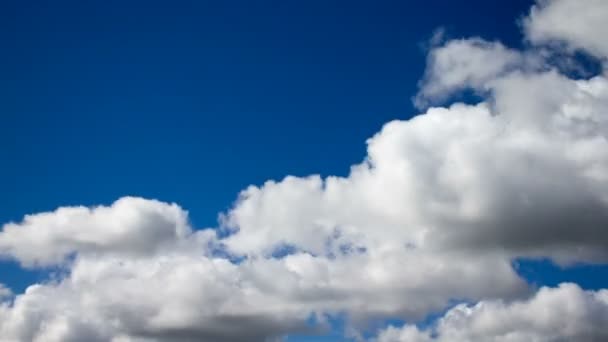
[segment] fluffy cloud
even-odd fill
[[[121,251],[101,254],[97,250],[79,249],[66,270],[66,275],[48,283],[33,285],[9,303],[0,306],[0,336],[19,341],[111,340],[119,337],[144,338],[166,341],[179,340],[206,341],[259,341],[297,331],[308,331],[322,328],[326,315],[346,313],[354,324],[364,324],[370,319],[394,316],[421,318],[428,312],[440,310],[455,296],[475,301],[487,297],[513,297],[525,292],[526,286],[516,275],[507,259],[498,254],[479,259],[477,255],[458,252],[432,253],[412,248],[399,248],[386,245],[368,250],[343,247],[337,249],[335,255],[313,255],[301,252],[278,258],[253,257],[237,263],[213,254],[213,248],[219,248],[223,241],[204,240],[190,233],[179,246],[171,249],[153,249],[148,253],[126,254]],[[140,199],[127,199],[120,207],[139,219],[143,227],[131,227],[136,231],[143,229],[158,212],[168,211],[183,212],[175,205]],[[52,213],[43,214],[50,220],[64,211],[60,209]],[[98,207],[93,210],[114,211],[115,204],[109,207]],[[171,232],[186,220],[175,220]],[[311,318],[320,323],[315,327],[310,325]],[[158,210],[148,211],[149,206],[158,206]],[[199,245],[199,249],[181,247]],[[93,220],[90,229],[98,228]],[[21,226],[27,232],[30,226]]]
[[[53,212],[29,215],[20,223],[10,223],[3,226],[0,236],[0,255],[11,255],[26,266],[55,264],[63,262],[65,258],[74,253],[82,254],[91,253],[99,254],[112,253],[119,253],[132,255],[149,254],[185,238],[191,231],[187,221],[187,213],[174,204],[169,205],[157,201],[128,197],[115,201],[110,207],[101,206],[96,208],[78,207],[62,207]]]
[[[368,142],[368,160],[356,166],[347,178],[329,177],[289,178],[245,190],[227,218],[227,224],[241,230],[224,241],[231,250],[245,254],[268,253],[284,244],[297,246],[316,254],[332,254],[341,243],[371,250],[388,246],[406,246],[423,251],[474,250],[480,252],[500,248],[510,255],[549,256],[560,262],[605,261],[607,256],[608,236],[605,228],[608,224],[608,153],[607,128],[608,81],[602,75],[590,80],[571,80],[553,71],[531,74],[516,72],[492,80],[493,104],[464,105],[457,104],[447,108],[431,108],[424,114],[407,121],[393,121]]]
[[[587,293],[572,285],[540,290],[531,300],[517,301],[531,292],[510,264],[515,257],[547,257],[559,263],[608,262],[608,80],[604,74],[578,81],[562,74],[533,49],[521,51],[475,38],[449,41],[430,52],[428,69],[418,98],[425,101],[444,100],[460,90],[473,89],[485,99],[476,105],[457,103],[447,107],[435,107],[412,119],[389,122],[368,143],[367,157],[345,177],[290,177],[245,189],[216,230],[196,230],[190,227],[186,211],[175,204],[137,198],[123,198],[108,206],[60,208],[52,212],[27,215],[22,222],[4,224],[0,233],[0,256],[17,260],[26,267],[59,267],[55,276],[14,296],[0,287],[0,334],[6,341],[265,341],[299,331],[316,332],[328,327],[327,316],[343,315],[356,330],[375,319],[402,318],[412,322],[449,307],[455,299],[478,305],[454,307],[430,332],[411,325],[381,333],[379,340],[509,341],[604,338],[600,330],[606,323],[606,292]],[[603,43],[597,35],[572,28],[552,28],[551,22],[567,4],[582,13],[600,13],[606,20],[596,21],[597,30],[608,29],[608,18],[601,3],[552,1],[537,6],[526,20],[526,36],[535,45],[556,39],[603,57]],[[569,302],[564,315],[553,315],[558,301]],[[499,329],[496,321],[512,322]],[[584,40],[571,32],[583,32]]]
[[[34,285],[15,298],[13,304],[0,307],[0,336],[9,341],[114,341],[137,339],[165,341],[261,341],[269,337],[304,328],[303,324],[308,314],[304,309],[293,305],[282,305],[276,286],[272,289],[264,290],[264,284],[246,277],[247,266],[238,267],[223,259],[210,260],[203,257],[185,256],[180,255],[139,258],[79,258],[70,270],[70,276],[57,283]],[[267,286],[273,285],[266,280]]]
[[[509,303],[501,301],[485,301],[472,305],[461,304],[450,310],[429,330],[419,330],[416,326],[409,325],[399,328],[391,327],[380,333],[376,342],[439,342],[443,341],[474,342],[520,342],[535,341],[540,342],[563,341],[605,341],[608,337],[608,289],[595,292],[581,290],[576,284],[563,284],[556,288],[541,288],[536,295],[528,300]]]
[[[603,0],[543,0],[533,7],[529,16],[524,23],[525,31],[529,40],[534,43],[562,43],[572,49],[584,49],[599,57],[608,58],[608,41],[606,37],[606,19],[608,15],[608,3]]]

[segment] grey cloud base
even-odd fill
[[[374,320],[400,318],[411,323],[378,332],[378,342],[441,341],[518,341],[605,340],[608,306],[606,290],[587,292],[572,283],[535,291],[512,269],[511,260],[521,257],[544,257],[561,264],[608,262],[608,78],[604,72],[590,79],[573,79],[559,72],[539,52],[548,43],[569,51],[583,48],[603,62],[608,56],[604,39],[595,31],[608,30],[608,1],[552,0],[535,7],[524,22],[525,35],[532,46],[523,52],[477,38],[448,41],[430,51],[427,71],[418,96],[419,103],[433,103],[463,89],[474,89],[486,98],[476,106],[456,103],[446,107],[434,107],[409,120],[389,122],[368,143],[367,158],[345,177],[290,177],[245,189],[217,229],[197,230],[190,226],[186,210],[176,204],[131,197],[119,199],[111,205],[92,208],[72,207],[26,216],[22,222],[5,224],[0,232],[0,256],[17,260],[26,268],[60,267],[60,276],[29,287],[24,293],[14,294],[0,283],[0,341],[269,341],[297,332],[319,333],[329,328],[330,317],[346,317],[348,333],[355,337]],[[470,304],[452,307],[429,331],[416,326],[414,322],[451,307],[454,298]],[[582,14],[564,17],[565,12]],[[588,15],[593,20],[577,20]]]

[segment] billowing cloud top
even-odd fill
[[[93,208],[79,207],[64,207],[50,213],[44,213],[26,216],[20,224],[9,223],[4,226],[0,238],[0,252],[11,255],[27,266],[56,264],[62,262],[73,253],[84,254],[101,254],[116,253],[130,255],[151,254],[184,238],[192,231],[187,222],[187,213],[175,204],[168,204],[157,201],[130,197],[125,197],[118,200],[109,207],[102,206]]]
[[[427,105],[449,100],[454,93],[469,88],[485,98],[478,104],[453,103],[447,107],[432,107],[410,120],[389,122],[368,143],[367,158],[345,177],[289,177],[245,189],[217,229],[196,230],[190,227],[186,212],[176,204],[138,198],[121,198],[110,206],[60,208],[52,212],[27,215],[22,222],[4,224],[0,233],[0,255],[20,262],[25,267],[61,267],[63,275],[14,295],[0,285],[0,337],[5,341],[268,341],[296,332],[318,333],[329,328],[329,317],[346,317],[348,336],[361,339],[370,321],[399,317],[411,323],[377,332],[376,341],[598,341],[607,339],[608,297],[606,290],[588,292],[571,283],[535,291],[513,270],[512,261],[520,257],[544,257],[563,264],[608,262],[608,80],[604,72],[587,79],[572,79],[552,63],[580,48],[603,64],[608,56],[608,47],[602,33],[608,32],[608,1],[552,0],[534,6],[523,25],[529,46],[524,52],[477,38],[446,41],[430,50],[428,67],[417,98],[418,104]],[[446,314],[428,328],[416,327],[416,321],[449,308]],[[455,299],[466,303],[452,308]]]

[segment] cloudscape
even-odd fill
[[[343,175],[320,169],[309,175],[290,176],[289,171],[273,170],[285,176],[244,187],[231,205],[217,214],[217,225],[202,226],[196,209],[173,198],[134,193],[106,201],[106,195],[79,203],[33,206],[20,217],[8,216],[0,231],[0,251],[6,270],[0,269],[0,341],[314,341],[441,342],[608,341],[608,282],[586,286],[588,274],[555,282],[543,282],[543,272],[565,273],[587,267],[595,268],[595,277],[606,279],[608,259],[608,79],[605,72],[608,58],[608,0],[538,0],[507,21],[520,33],[517,41],[505,42],[476,35],[454,37],[449,28],[426,32],[424,47],[427,69],[420,71],[416,94],[401,94],[419,114],[409,118],[390,120],[366,140],[366,153]],[[542,264],[540,280],[528,278],[521,268],[530,263]],[[230,173],[248,173],[255,163]]]

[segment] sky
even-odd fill
[[[0,11],[0,341],[370,341],[375,342],[608,340],[608,79],[606,75],[608,3],[602,0],[468,1],[406,1],[83,1],[2,1]]]
[[[513,1],[500,7],[482,1],[474,5],[481,15],[467,16],[468,9],[455,4],[438,14],[434,9],[450,2],[298,2],[216,2],[194,1],[156,2],[4,1],[0,13],[2,94],[2,160],[2,221],[17,220],[27,213],[50,210],[62,205],[93,205],[111,202],[123,195],[134,195],[178,202],[190,210],[197,226],[214,226],[218,213],[228,208],[243,187],[290,175],[346,175],[351,165],[364,159],[366,140],[392,119],[411,117],[417,113],[411,102],[425,67],[425,53],[422,47],[439,27],[447,27],[454,36],[480,35],[517,43],[521,38],[513,19],[525,12],[529,2]]]

